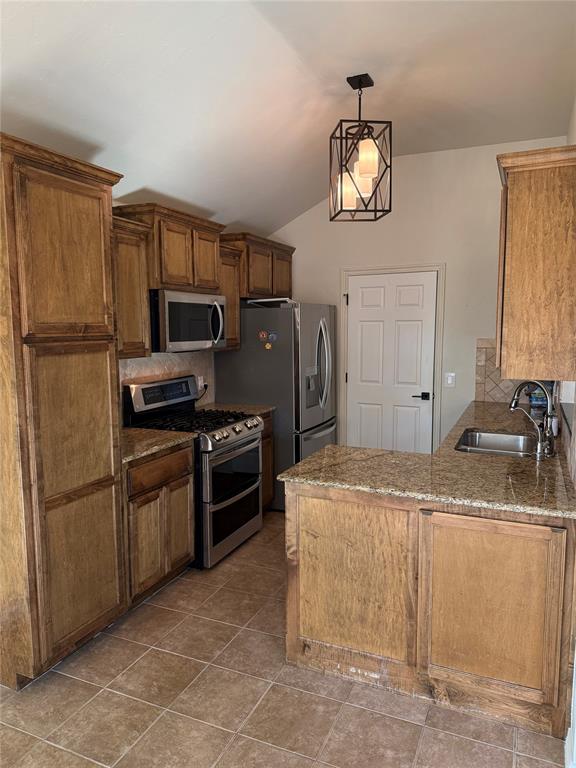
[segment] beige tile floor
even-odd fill
[[[284,664],[285,569],[283,547],[283,516],[279,513],[267,514],[264,530],[211,571],[188,571],[19,693],[2,688],[0,700],[0,765],[4,768],[88,768],[95,765],[125,768],[411,768],[552,768],[563,764],[563,742],[480,717],[471,716],[405,696]]]

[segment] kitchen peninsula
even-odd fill
[[[428,698],[563,738],[568,727],[573,655],[573,591],[576,520],[576,497],[563,455],[537,463],[533,459],[466,454],[453,449],[465,428],[531,433],[530,423],[519,414],[512,414],[505,404],[475,402],[469,407],[433,456],[379,450],[329,446],[279,476],[286,484],[286,534],[288,565],[288,659],[296,664],[346,675],[386,688]]]

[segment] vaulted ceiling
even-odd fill
[[[537,2],[291,2],[112,2],[3,2],[2,7],[2,130],[124,173],[114,197],[125,202],[160,201],[266,234],[272,232],[327,195],[328,136],[339,118],[355,114],[356,98],[345,82],[346,75],[369,71],[377,85],[365,94],[365,116],[394,121],[394,155],[406,154],[566,134],[576,75],[576,2]]]

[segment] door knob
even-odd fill
[[[423,392],[419,395],[413,395],[412,398],[416,398],[428,401],[429,399],[430,401],[430,392]]]

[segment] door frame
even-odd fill
[[[432,443],[431,452],[435,451],[440,444],[441,428],[442,380],[442,365],[444,322],[446,263],[396,265],[360,268],[354,267],[345,267],[340,270],[341,298],[340,309],[340,337],[342,341],[341,352],[338,367],[338,390],[341,394],[338,400],[339,444],[346,445],[347,435],[347,383],[346,378],[348,350],[348,306],[347,299],[349,288],[349,278],[354,276],[391,274],[417,272],[436,272],[437,278],[434,355],[434,395],[432,415]]]

